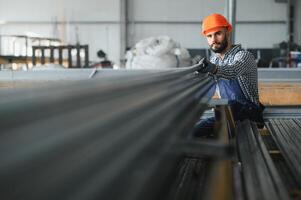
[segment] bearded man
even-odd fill
[[[213,76],[216,81],[214,89],[220,98],[227,99],[231,109],[235,121],[240,121],[246,119],[248,119],[257,123],[259,127],[263,127],[264,123],[262,114],[264,107],[259,101],[258,89],[257,68],[254,56],[249,52],[241,48],[241,45],[233,45],[231,41],[231,36],[232,26],[225,18],[225,17],[219,14],[212,14],[204,18],[202,25],[202,33],[205,37],[213,54],[210,59],[204,58],[199,62],[200,68],[199,73],[208,73]],[[213,133],[213,125],[215,122],[215,118],[209,118],[204,120],[200,120],[196,125],[195,130],[195,136],[207,136]]]

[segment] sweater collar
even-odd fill
[[[227,59],[228,56],[231,55],[235,54],[239,51],[241,50],[241,45],[239,44],[235,45],[233,45],[231,49],[230,49],[225,53],[224,58],[223,60]],[[221,58],[215,54],[213,54],[213,57],[219,59]]]

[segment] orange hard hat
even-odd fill
[[[232,30],[232,26],[227,20],[225,17],[219,14],[212,14],[204,18],[202,25],[202,34],[205,35],[210,32],[219,30],[220,29],[224,27],[227,28],[228,31],[230,31]]]

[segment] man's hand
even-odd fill
[[[197,71],[200,73],[206,73],[208,72],[214,74],[217,72],[217,66],[209,61],[205,58],[202,58],[199,62],[198,64],[201,68]]]

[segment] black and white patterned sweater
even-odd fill
[[[241,48],[241,45],[234,45],[231,49],[226,52],[223,59],[215,54],[210,57],[210,62],[218,66],[217,71],[214,78],[220,79],[218,78],[231,79],[237,79],[244,95],[247,99],[256,104],[259,105],[258,84],[258,80],[257,65],[254,56],[249,52]]]

